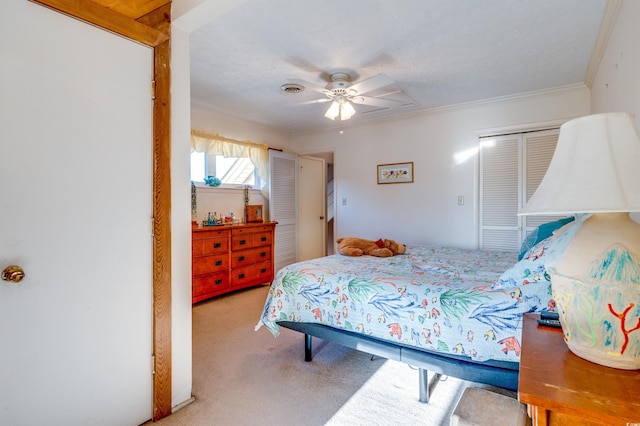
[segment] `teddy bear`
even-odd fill
[[[356,256],[369,255],[379,257],[390,257],[398,254],[402,254],[406,252],[406,245],[398,243],[393,240],[385,239],[380,239],[376,241],[353,237],[337,238],[338,250],[341,254],[348,256]]]

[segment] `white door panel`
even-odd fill
[[[311,157],[299,157],[299,194],[300,199],[299,206],[299,250],[299,261],[306,260],[324,256],[326,248],[326,165],[324,159]]]
[[[274,268],[275,272],[285,266],[297,261],[297,244],[298,238],[297,234],[298,220],[297,210],[298,206],[298,182],[297,178],[298,156],[291,154],[269,150],[270,170],[269,193],[269,209],[270,219],[278,222],[275,233],[274,250]]]
[[[152,211],[152,107],[150,92],[153,68],[153,50],[34,4],[18,0],[8,0],[3,6],[0,22],[3,63],[0,73],[0,270],[12,263],[23,267],[27,276],[18,285],[0,281],[0,424],[139,424],[151,418],[152,396],[151,354],[152,350],[152,246],[150,227]]]

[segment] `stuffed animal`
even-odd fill
[[[338,249],[341,254],[348,256],[356,256],[369,255],[379,257],[390,257],[398,254],[402,254],[406,252],[406,245],[397,243],[393,240],[385,239],[380,239],[376,241],[353,237],[337,238]]]

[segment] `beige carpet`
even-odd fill
[[[418,370],[404,364],[379,358],[371,359],[370,355],[314,338],[314,360],[309,363],[304,361],[303,335],[286,329],[275,339],[266,328],[254,331],[269,287],[257,287],[201,303],[193,307],[193,394],[196,401],[156,424],[163,426],[174,425],[409,425],[448,425],[451,412],[465,387],[478,385],[448,377],[438,382],[428,404],[418,402]],[[491,388],[496,391],[514,396],[512,392]]]

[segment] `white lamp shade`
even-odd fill
[[[555,152],[545,176],[534,194],[518,215],[567,215],[577,213],[631,212],[640,211],[640,140],[634,126],[632,116],[625,113],[608,113],[587,116],[569,121],[562,125]]]
[[[351,118],[355,113],[356,112],[353,106],[347,101],[346,101],[342,104],[341,109],[341,120],[347,120]]]
[[[332,120],[334,120],[340,113],[340,104],[336,101],[334,100],[331,104],[328,110],[326,111],[325,116],[326,117]]]

